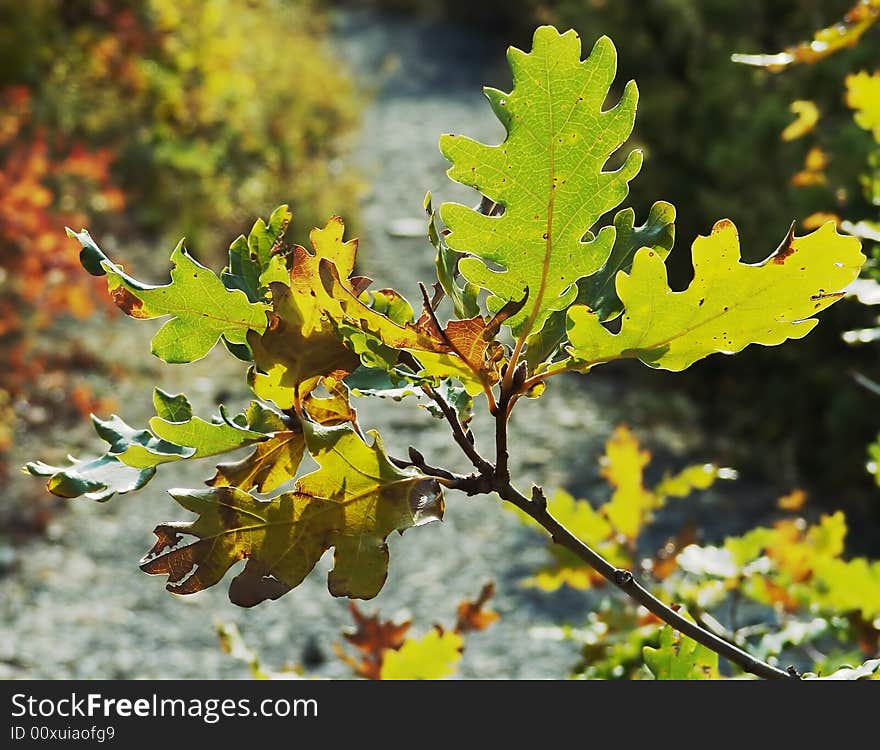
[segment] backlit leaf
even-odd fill
[[[323,375],[340,380],[358,365],[358,357],[340,340],[332,320],[341,318],[342,311],[338,301],[329,296],[321,283],[320,268],[322,261],[330,263],[338,272],[340,287],[352,294],[357,291],[349,277],[354,268],[357,240],[343,241],[344,226],[340,217],[333,217],[323,229],[314,229],[310,234],[314,255],[298,245],[292,249],[289,282],[274,281],[268,285],[273,299],[268,326],[264,333],[254,331],[247,338],[254,355],[254,365],[250,374],[251,386],[258,397],[274,402],[280,409],[290,409],[315,388]]]
[[[504,349],[494,340],[502,324],[522,307],[525,298],[508,303],[494,316],[489,319],[478,316],[470,319],[449,321],[445,329],[440,329],[427,314],[416,321],[397,322],[368,306],[345,287],[332,265],[326,265],[323,270],[325,287],[328,294],[341,304],[348,326],[339,325],[349,343],[363,358],[365,354],[374,355],[366,362],[370,366],[384,366],[391,369],[395,368],[400,350],[408,352],[419,361],[422,370],[416,375],[438,379],[453,377],[460,380],[470,395],[475,395],[495,384],[500,378],[499,372]]]
[[[276,599],[300,583],[328,548],[335,547],[334,565],[327,580],[332,595],[369,599],[379,592],[387,576],[388,550],[385,540],[389,533],[443,518],[443,496],[438,482],[409,469],[399,469],[388,460],[377,434],[372,445],[365,444],[350,426],[324,427],[305,422],[303,427],[309,452],[321,468],[299,479],[295,490],[265,502],[235,487],[217,487],[206,490],[174,490],[171,494],[184,508],[200,515],[193,523],[162,524],[154,530],[158,540],[140,566],[147,573],[168,575],[167,590],[180,594],[194,593],[216,584],[237,561],[246,560],[246,567],[230,584],[230,600],[241,606],[252,606],[268,599]],[[184,543],[184,536],[197,538]]]
[[[211,486],[234,486],[246,491],[269,493],[295,477],[305,451],[305,438],[299,419],[294,415],[288,415],[285,419],[270,410],[265,410],[266,416],[260,429],[272,434],[267,439],[257,444],[252,453],[239,461],[218,464],[216,474],[206,483]],[[304,408],[308,415],[322,425],[329,426],[355,421],[355,413],[348,401],[347,395],[341,383],[333,383],[329,385],[330,394],[329,398],[319,398],[311,394],[304,399]]]
[[[720,221],[708,237],[700,236],[693,244],[694,279],[685,291],[675,293],[669,288],[663,259],[648,248],[637,252],[631,273],[618,275],[617,289],[626,309],[619,334],[612,334],[586,307],[574,307],[569,311],[570,367],[585,371],[598,364],[622,358],[638,358],[651,367],[679,371],[711,353],[736,353],[753,342],[769,346],[805,336],[818,322],[812,316],[844,296],[841,290],[857,276],[864,260],[858,239],[839,235],[831,223],[804,237],[789,236],[776,253],[759,265],[741,264],[737,231],[729,221]]]
[[[791,112],[796,115],[796,119],[785,128],[781,134],[782,141],[791,141],[802,137],[812,131],[815,127],[819,119],[819,111],[814,101],[806,100],[795,100],[790,106]]]
[[[625,209],[617,213],[614,220],[616,233],[611,253],[604,265],[598,272],[579,281],[577,296],[574,304],[585,305],[597,314],[602,321],[614,319],[622,312],[623,306],[617,294],[615,282],[618,271],[630,272],[636,251],[647,246],[665,260],[671,250],[674,242],[675,209],[671,204],[661,201],[654,204],[645,223],[635,227],[635,212],[631,209]],[[541,330],[528,337],[527,359],[533,369],[550,358],[565,339],[567,314],[564,309],[551,314]]]
[[[845,80],[847,89],[846,102],[849,107],[856,110],[854,116],[855,121],[860,127],[872,132],[875,140],[880,144],[880,70],[869,75],[865,70],[855,74],[848,75]]]
[[[428,217],[428,238],[437,251],[435,262],[437,270],[437,278],[442,288],[451,299],[456,317],[461,319],[474,317],[480,314],[480,310],[478,302],[479,287],[474,284],[467,282],[461,287],[457,280],[458,274],[458,261],[460,254],[450,249],[442,231],[438,226],[436,214],[433,208],[431,193],[426,194],[424,206]]]
[[[485,88],[491,107],[509,134],[499,146],[487,146],[460,135],[446,134],[440,140],[441,152],[453,163],[448,172],[451,179],[473,188],[504,208],[500,216],[487,216],[457,203],[442,204],[440,216],[451,231],[446,240],[451,249],[469,254],[458,262],[463,277],[490,292],[489,308],[496,312],[508,301],[521,299],[528,289],[529,300],[522,310],[507,321],[516,333],[540,330],[551,311],[564,309],[575,300],[577,280],[600,270],[608,258],[614,241],[614,230],[608,226],[594,235],[589,232],[603,214],[617,206],[628,194],[628,182],[638,172],[642,160],[640,151],[631,152],[618,170],[605,171],[606,160],[628,139],[634,124],[637,95],[635,83],[629,81],[617,106],[602,110],[616,71],[616,50],[608,37],[599,38],[587,60],[581,61],[581,40],[573,30],[562,34],[549,25],[536,29],[531,53],[510,47],[507,57],[514,77],[511,93]]]
[[[643,647],[643,658],[646,665],[657,680],[703,680],[720,679],[718,671],[718,655],[698,642],[675,631],[672,627],[667,625],[661,630],[659,648]]]
[[[152,351],[156,356],[169,363],[184,363],[202,359],[222,337],[233,344],[244,344],[249,331],[260,332],[266,328],[266,306],[251,302],[241,290],[228,290],[213,271],[201,265],[188,254],[181,241],[171,255],[171,283],[161,286],[145,284],[128,275],[102,252],[85,229],[78,234],[68,230],[70,235],[77,238],[83,247],[80,255],[83,266],[92,274],[98,276],[106,274],[109,292],[116,305],[132,318],[144,319],[171,316],[152,339]]]
[[[438,680],[447,678],[453,674],[460,659],[463,646],[462,636],[458,632],[435,629],[418,639],[408,639],[399,650],[386,652],[381,671],[381,680]]]
[[[631,540],[637,537],[644,521],[650,512],[659,505],[656,496],[643,486],[643,472],[650,459],[650,453],[642,449],[634,435],[624,426],[620,426],[614,432],[606,444],[606,453],[601,461],[602,475],[614,490],[611,500],[601,508],[602,512],[616,530]]]

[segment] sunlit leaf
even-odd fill
[[[453,674],[460,659],[463,640],[460,634],[454,631],[444,631],[435,628],[420,639],[408,639],[399,650],[386,652],[380,673],[382,680],[438,680],[447,678]]]
[[[291,265],[288,282],[275,281],[268,284],[273,299],[268,326],[264,333],[253,332],[247,337],[256,363],[250,373],[251,386],[259,397],[274,402],[280,409],[290,409],[316,387],[321,377],[330,376],[339,381],[358,366],[358,357],[340,339],[332,320],[342,316],[340,303],[327,294],[321,281],[320,268],[322,261],[332,264],[338,273],[340,286],[352,294],[360,291],[349,277],[354,268],[357,240],[343,241],[344,226],[340,217],[333,217],[323,229],[314,229],[310,234],[314,255],[298,245],[292,249],[290,260]]]
[[[494,112],[507,130],[507,138],[499,146],[487,146],[453,133],[441,137],[440,150],[452,162],[449,177],[476,190],[504,208],[500,216],[487,216],[457,203],[444,203],[440,208],[440,216],[451,231],[446,239],[451,249],[469,254],[458,262],[460,271],[468,281],[490,291],[489,308],[494,311],[529,292],[528,303],[506,322],[518,333],[540,330],[550,312],[567,308],[575,299],[577,280],[600,270],[608,258],[614,241],[614,228],[606,227],[595,235],[589,233],[601,216],[619,204],[628,194],[628,182],[640,170],[641,152],[633,151],[618,170],[605,171],[605,163],[630,135],[634,124],[637,92],[634,82],[627,83],[617,106],[603,110],[616,70],[616,51],[608,37],[599,38],[587,60],[581,62],[581,42],[574,30],[561,34],[554,27],[544,26],[535,31],[531,53],[510,47],[508,58],[514,78],[510,94],[488,88],[484,90]],[[493,270],[494,263],[504,270]]]
[[[645,223],[635,227],[635,212],[631,209],[625,209],[617,213],[614,220],[616,233],[611,253],[603,267],[594,274],[579,280],[577,295],[574,304],[584,305],[592,310],[604,321],[618,317],[624,308],[617,294],[615,282],[618,271],[630,272],[636,251],[643,247],[648,247],[665,259],[671,250],[674,242],[675,209],[671,204],[661,201],[654,204]],[[550,358],[566,337],[566,310],[552,312],[541,330],[534,333],[528,338],[527,359],[533,368]]]
[[[475,395],[497,383],[504,350],[495,339],[502,324],[522,307],[525,298],[507,304],[491,318],[476,317],[463,320],[452,320],[441,330],[427,313],[417,321],[398,322],[367,305],[347,290],[333,267],[324,266],[324,282],[327,293],[341,304],[348,327],[339,326],[350,346],[362,356],[366,354],[373,355],[365,364],[395,369],[400,350],[409,352],[423,368],[416,375],[437,379],[453,377],[460,380],[470,395]]]
[[[439,228],[436,214],[433,207],[431,192],[426,194],[424,205],[428,218],[428,238],[437,251],[435,262],[437,270],[437,278],[442,288],[452,301],[455,315],[459,319],[476,317],[480,312],[478,301],[479,288],[474,284],[466,282],[462,287],[457,281],[458,273],[458,261],[460,254],[450,249],[446,241],[443,231]]]
[[[665,626],[661,632],[659,648],[645,647],[643,651],[644,662],[657,680],[701,680],[720,679],[718,671],[718,655],[705,646],[692,639],[677,632],[670,626]]]
[[[849,107],[855,110],[854,118],[856,123],[864,129],[872,132],[875,140],[880,144],[880,70],[869,75],[865,70],[855,74],[848,75],[845,80],[847,89],[846,102]]]
[[[244,344],[249,331],[260,332],[266,328],[266,306],[252,303],[242,291],[227,289],[213,271],[201,265],[188,254],[181,241],[171,255],[171,282],[163,286],[145,284],[126,274],[120,266],[112,262],[96,245],[87,231],[68,232],[82,244],[81,260],[84,267],[94,276],[106,275],[109,293],[118,307],[131,317],[143,319],[171,316],[153,338],[152,351],[156,356],[169,363],[193,362],[205,356],[222,337],[233,344]]]
[[[626,307],[620,332],[615,335],[602,325],[597,316],[585,307],[574,307],[569,311],[570,368],[587,371],[598,364],[624,358],[638,358],[651,367],[678,371],[713,353],[736,353],[754,342],[769,346],[805,336],[818,322],[813,316],[844,296],[841,290],[857,276],[864,260],[858,240],[837,234],[832,223],[802,238],[790,234],[775,254],[759,265],[741,264],[737,231],[728,220],[717,223],[711,235],[698,238],[693,244],[694,279],[685,291],[675,293],[669,288],[663,259],[648,248],[638,251],[630,274],[619,274],[616,288]]]
[[[781,134],[782,141],[790,141],[798,139],[804,136],[813,130],[818,122],[820,113],[814,101],[806,100],[797,100],[791,103],[790,109],[792,113],[796,115],[796,119],[785,128]]]
[[[650,453],[642,449],[634,435],[624,426],[619,426],[607,442],[605,455],[601,461],[602,475],[614,490],[611,500],[602,507],[602,512],[616,530],[631,540],[637,537],[645,519],[650,512],[659,505],[656,496],[643,486],[643,472],[650,459]]]
[[[376,432],[372,446],[363,442],[350,426],[324,427],[303,422],[308,450],[320,468],[298,480],[295,490],[265,502],[235,487],[216,487],[205,490],[173,490],[171,494],[183,507],[199,516],[195,522],[164,524],[155,528],[157,542],[140,565],[146,573],[168,575],[167,590],[180,594],[191,594],[216,584],[237,561],[248,560],[244,570],[231,582],[229,593],[232,603],[247,607],[281,596],[301,582],[328,548],[335,547],[335,564],[328,577],[329,591],[335,596],[370,599],[379,592],[387,576],[388,550],[385,540],[389,533],[443,518],[443,496],[437,480],[394,466],[388,459]],[[184,544],[185,537],[197,538]]]

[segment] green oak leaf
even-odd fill
[[[550,312],[567,308],[577,296],[576,281],[600,270],[608,258],[614,242],[614,229],[607,226],[594,235],[590,230],[600,218],[628,195],[628,183],[640,169],[642,158],[640,151],[632,151],[618,170],[604,171],[607,160],[628,139],[634,124],[638,94],[635,82],[629,81],[617,106],[602,110],[616,72],[616,50],[608,37],[599,38],[587,60],[581,61],[581,40],[573,30],[562,34],[549,25],[536,29],[530,54],[511,47],[507,53],[514,84],[510,94],[489,88],[483,89],[494,111],[507,130],[507,139],[498,146],[488,146],[455,134],[442,135],[439,149],[453,163],[447,174],[455,181],[474,188],[504,209],[501,215],[486,215],[457,203],[444,203],[439,214],[451,232],[446,239],[451,249],[469,254],[458,262],[461,273],[470,282],[490,291],[489,309],[495,311],[529,291],[529,303],[506,323],[520,336],[541,328]]]
[[[718,666],[718,655],[705,646],[686,636],[680,634],[668,625],[661,630],[659,648],[643,647],[643,658],[646,665],[657,680],[702,680],[719,679]]]
[[[47,489],[54,495],[65,498],[73,498],[81,496],[100,502],[105,502],[115,494],[123,494],[140,489],[148,483],[156,473],[155,467],[135,468],[122,463],[117,457],[107,454],[94,459],[81,461],[69,456],[72,465],[67,467],[52,466],[38,461],[28,463],[24,469],[34,477],[48,477]]]
[[[204,358],[221,337],[233,345],[245,344],[248,331],[263,332],[267,324],[265,305],[251,302],[241,290],[228,290],[213,271],[195,261],[186,251],[181,240],[171,255],[171,282],[166,285],[150,285],[138,281],[124,272],[121,266],[114,263],[100,250],[86,230],[76,233],[68,230],[69,235],[79,240],[83,248],[80,255],[82,265],[93,275],[107,275],[109,294],[116,305],[132,318],[145,319],[172,316],[155,335],[152,342],[152,353],[167,363],[185,363]]]
[[[387,577],[388,553],[386,538],[390,533],[443,518],[443,494],[438,482],[411,469],[400,469],[391,463],[376,432],[370,446],[349,426],[324,427],[304,421],[303,428],[309,451],[320,468],[298,480],[295,490],[265,502],[235,487],[217,487],[206,490],[171,490],[171,494],[184,508],[200,515],[193,523],[162,524],[155,529],[157,541],[140,566],[147,573],[168,575],[167,590],[180,594],[194,593],[218,583],[233,564],[246,559],[245,569],[231,582],[229,593],[232,603],[250,607],[268,599],[276,599],[302,582],[328,548],[335,547],[334,566],[327,579],[332,595],[369,599],[378,593]],[[184,535],[197,539],[182,545]]]
[[[436,627],[420,638],[408,638],[398,650],[390,649],[385,652],[380,671],[380,680],[438,680],[447,678],[454,674],[457,664],[461,660],[464,643],[461,634],[455,631],[444,631]]]
[[[585,304],[604,321],[615,318],[623,312],[623,304],[617,294],[615,280],[619,271],[630,272],[636,252],[643,247],[648,247],[665,261],[674,244],[674,224],[676,215],[675,208],[664,200],[652,204],[646,223],[635,227],[635,212],[630,207],[619,212],[614,217],[615,239],[610,256],[603,267],[596,273],[579,281],[576,304]]]
[[[670,290],[662,256],[648,247],[637,251],[630,273],[617,274],[617,292],[626,307],[619,333],[615,334],[602,325],[598,316],[583,305],[569,309],[568,335],[570,360],[564,368],[587,371],[597,364],[624,358],[636,358],[653,368],[681,371],[700,359],[714,353],[735,353],[754,343],[770,346],[805,336],[819,322],[812,316],[844,297],[843,289],[857,276],[864,260],[858,239],[838,234],[830,221],[808,236],[796,237],[791,232],[777,252],[761,264],[749,265],[741,263],[737,230],[728,219],[717,222],[710,235],[698,237],[693,244],[694,280],[684,292]]]
[[[287,270],[282,256],[278,254],[282,244],[283,238],[292,216],[287,205],[282,205],[274,210],[267,223],[261,217],[256,220],[247,238],[241,235],[231,244],[229,251],[229,263],[219,277],[228,290],[236,289],[245,293],[251,302],[257,302],[261,300],[263,292],[270,281],[285,281],[287,276]],[[263,276],[267,271],[271,274],[278,273],[281,277],[265,278]]]
[[[144,487],[155,474],[156,467],[165,463],[214,455],[272,439],[281,417],[257,402],[252,402],[247,411],[230,419],[221,408],[221,415],[210,422],[192,415],[192,409],[185,396],[168,394],[156,388],[154,400],[158,416],[151,418],[149,430],[133,428],[116,415],[104,420],[92,416],[95,432],[110,445],[104,456],[84,461],[72,459],[69,467],[49,466],[40,462],[28,463],[24,469],[33,475],[50,477],[46,488],[53,494],[68,498],[83,496],[104,502],[115,493],[123,494]]]

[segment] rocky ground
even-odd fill
[[[151,528],[160,521],[187,517],[164,492],[171,486],[196,486],[211,473],[211,463],[166,467],[145,491],[101,505],[79,499],[53,518],[45,535],[0,552],[0,678],[230,678],[247,676],[247,668],[219,651],[214,623],[235,622],[269,667],[298,662],[319,678],[351,675],[330,650],[350,621],[346,601],[333,599],[326,591],[327,557],[302,586],[280,600],[242,611],[228,603],[225,583],[194,596],[176,597],[165,592],[162,580],[141,574],[137,560],[152,544]],[[372,96],[354,157],[371,185],[362,210],[362,272],[416,299],[418,280],[430,278],[434,253],[417,231],[424,191],[433,188],[436,200],[473,201],[473,196],[446,180],[446,163],[435,146],[440,132],[454,131],[492,142],[503,134],[480,93],[481,83],[506,86],[501,41],[491,44],[467,31],[426,22],[353,14],[338,19],[334,42]],[[538,534],[524,527],[494,499],[450,496],[446,520],[392,538],[389,582],[377,599],[361,606],[367,612],[415,620],[414,632],[422,633],[435,622],[450,623],[458,600],[475,595],[486,580],[497,581],[500,621],[488,631],[470,636],[460,670],[463,678],[559,678],[578,658],[573,646],[533,636],[533,629],[553,623],[582,621],[592,602],[572,591],[548,595],[522,587],[520,583],[545,557]],[[618,421],[640,422],[613,379],[591,379],[588,389],[577,379],[555,382],[541,401],[524,403],[512,427],[513,473],[525,488],[532,481],[596,496],[601,492],[594,467],[603,442]],[[193,366],[163,369],[150,360],[148,342],[155,326],[118,319],[89,329],[89,347],[137,364],[133,375],[115,387],[120,413],[134,425],[147,419],[151,384],[173,392],[186,391],[203,414],[213,409],[219,392],[234,407],[247,400],[239,366],[220,350]],[[444,427],[414,404],[359,403],[362,424],[379,429],[392,453],[404,454],[408,445],[417,445],[432,463],[467,470]],[[19,463],[37,455],[46,461],[61,460],[71,446],[97,445],[85,428],[51,439],[22,435],[12,458]],[[687,433],[687,406],[665,405],[680,416],[674,429],[651,429],[649,436],[670,458],[694,441]],[[14,477],[7,494],[32,497],[40,490],[33,479]],[[678,513],[710,513],[721,501],[711,496]],[[475,434],[485,434],[485,420],[476,420]]]

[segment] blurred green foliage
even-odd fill
[[[167,240],[186,234],[192,244],[202,244],[241,229],[246,218],[265,211],[283,198],[297,207],[297,227],[321,226],[332,213],[354,213],[358,181],[341,166],[345,135],[357,124],[360,101],[351,79],[320,38],[325,29],[319,3],[306,0],[162,0],[106,2],[102,0],[36,0],[24,3],[4,3],[0,15],[0,86],[26,84],[34,93],[36,118],[51,132],[115,150],[115,174],[127,197],[132,218],[143,231],[161,231]]]
[[[644,486],[642,473],[652,458],[628,429],[619,426],[609,439],[599,466],[614,491],[609,502],[598,506],[560,491],[548,498],[548,511],[583,541],[618,566],[636,572],[640,580],[661,601],[683,607],[689,617],[757,657],[780,667],[795,664],[799,670],[827,676],[845,664],[853,666],[880,656],[880,560],[847,555],[848,524],[843,512],[816,515],[804,491],[798,489],[778,499],[772,522],[710,544],[701,543],[708,530],[696,527],[686,514],[680,526],[666,525],[671,534],[659,550],[651,525],[663,515],[664,494],[677,504],[693,503],[692,492],[706,490],[716,478],[733,476],[713,466],[695,466],[665,478],[651,490]],[[594,589],[596,605],[583,625],[539,628],[537,636],[572,641],[580,647],[582,659],[573,672],[580,679],[642,679],[650,676],[644,665],[659,679],[718,679],[716,656],[690,639],[682,639],[681,664],[674,660],[670,627],[629,598],[606,586],[606,581],[573,555],[559,554],[557,547],[548,544],[549,562],[523,583],[551,593],[564,586],[582,591]],[[726,664],[725,675],[740,675],[739,669]],[[534,526],[532,520],[517,511],[524,523]],[[872,675],[879,665],[870,661]]]

